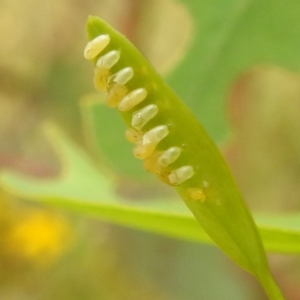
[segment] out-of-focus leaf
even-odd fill
[[[154,199],[154,201],[137,203],[122,199],[115,194],[110,180],[95,169],[87,156],[64,136],[52,128],[48,128],[48,132],[66,167],[60,178],[53,180],[41,180],[29,178],[18,174],[7,172],[2,173],[0,179],[2,187],[11,193],[31,200],[53,205],[93,217],[118,224],[149,231],[177,238],[208,243],[213,243],[193,217],[184,207],[168,199]],[[300,215],[292,216],[257,216],[257,223],[265,246],[268,251],[282,253],[300,253]]]
[[[185,101],[202,123],[214,141],[219,143],[225,140],[229,133],[228,123],[226,119],[225,101],[229,87],[232,83],[242,72],[259,64],[272,64],[282,66],[292,70],[299,70],[299,59],[295,53],[300,53],[300,42],[298,35],[300,24],[298,16],[300,9],[299,0],[293,0],[285,2],[267,0],[263,1],[235,0],[201,0],[181,0],[177,2],[186,8],[191,16],[193,25],[191,44],[180,62],[167,74],[166,81],[179,96]],[[121,127],[115,123],[115,127],[108,127],[107,134],[115,140]],[[111,150],[109,160],[113,161],[118,157],[119,153]],[[175,32],[180,29],[180,23],[174,23]],[[125,147],[126,142],[117,141],[116,145],[122,144],[122,148]],[[136,178],[140,172],[129,174]],[[147,31],[142,35],[147,37]],[[109,118],[102,119],[109,122]]]
[[[139,161],[134,158],[132,154],[132,146],[126,141],[124,133],[126,128],[120,116],[106,106],[99,96],[91,95],[84,97],[80,103],[80,106],[83,118],[85,136],[88,144],[98,157],[100,161],[102,160],[103,162],[118,174],[141,181],[146,179],[151,180],[152,176],[145,171]]]
[[[289,72],[285,69],[268,66],[262,66],[253,69],[243,74],[232,88],[229,106],[229,117],[234,130],[234,134],[227,148],[226,155],[242,193],[250,204],[256,209],[270,212],[299,211],[300,206],[299,197],[300,190],[299,186],[300,176],[300,121],[299,117],[300,105],[300,78],[299,73]]]
[[[240,73],[259,64],[271,64],[285,67],[292,70],[299,70],[300,58],[295,53],[300,53],[300,41],[298,37],[300,29],[299,15],[300,9],[300,4],[298,0],[292,0],[285,2],[268,0],[262,1],[236,0],[201,0],[180,0],[188,9],[194,22],[194,35],[191,46],[182,60],[168,77],[167,82],[188,105],[199,118],[209,133],[215,141],[222,141],[228,133],[228,129],[224,106],[228,88]]]
[[[120,49],[121,57],[109,71],[113,74],[129,66],[131,67],[134,75],[126,84],[124,88],[132,91],[140,87],[145,88],[146,96],[141,103],[127,105],[125,99],[118,104],[119,112],[129,128],[135,127],[132,124],[133,117],[131,109],[142,109],[150,104],[156,104],[159,111],[156,116],[139,128],[139,133],[144,135],[141,143],[137,143],[135,150],[147,154],[149,145],[154,147],[154,155],[166,150],[175,145],[179,146],[183,150],[179,158],[167,167],[160,167],[153,156],[148,157],[153,151],[144,157],[140,156],[149,166],[150,172],[156,174],[162,180],[174,186],[176,190],[204,229],[219,247],[232,259],[243,268],[254,275],[260,282],[271,299],[283,299],[281,293],[273,279],[268,266],[260,238],[253,220],[221,155],[193,114],[165,84],[148,62],[127,39],[98,17],[90,16],[87,22],[87,34],[90,41],[85,51],[92,48],[96,37],[103,35],[109,36],[109,42],[104,51]],[[144,145],[144,136],[154,128],[164,128],[167,132],[158,145],[152,145],[152,139]],[[182,168],[191,168],[193,175],[177,184],[171,181],[172,172],[178,172]],[[202,195],[200,199],[188,194],[191,188]],[[109,95],[117,85],[108,84]],[[93,57],[94,63],[99,59],[99,52],[97,57]],[[107,103],[110,107],[109,97]],[[95,81],[97,86],[99,81]]]

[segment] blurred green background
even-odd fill
[[[83,50],[86,43],[85,24],[88,14],[98,15],[127,36],[153,64],[171,86],[191,108],[213,138],[220,146],[250,207],[254,210],[264,212],[290,212],[299,210],[300,144],[299,139],[300,71],[300,3],[295,0],[284,3],[280,1],[188,0],[116,0],[80,1],[64,0],[40,1],[0,0],[0,169],[14,171],[41,179],[56,178],[64,169],[53,146],[46,137],[42,128],[49,121],[57,125],[78,145],[87,153],[100,171],[113,177],[114,190],[120,197],[133,202],[141,202],[157,198],[177,198],[172,192],[142,170],[141,164],[131,156],[131,146],[125,141],[123,124],[116,114],[95,101],[102,97],[93,92],[93,67],[83,59]],[[253,279],[235,266],[215,247],[177,240],[110,224],[28,201],[0,189],[0,299],[8,300],[31,299],[122,299],[194,300],[265,299],[263,292]],[[299,258],[272,255],[270,259],[276,277],[288,298],[292,300],[300,298]]]

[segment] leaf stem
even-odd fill
[[[258,278],[258,279],[265,291],[265,292],[270,300],[285,300],[285,298],[282,293],[280,289],[274,279],[270,274],[265,274],[265,276]]]

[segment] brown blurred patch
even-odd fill
[[[233,131],[231,142],[227,146],[226,155],[244,195],[252,207],[269,211],[293,210],[300,208],[300,189],[299,185],[300,175],[300,120],[299,116],[300,108],[300,75],[275,67],[263,66],[251,70],[242,75],[234,84],[229,95],[228,106],[229,119],[232,125]]]
[[[141,51],[150,61],[159,73],[166,73],[169,71],[181,60],[190,44],[193,36],[193,21],[186,7],[177,1],[169,0],[148,0],[142,5],[139,17],[139,25],[136,29],[136,37],[134,40]]]

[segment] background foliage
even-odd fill
[[[206,0],[158,1],[96,1],[78,2],[67,0],[44,3],[33,0],[26,4],[17,0],[5,1],[0,2],[0,35],[5,42],[0,47],[0,161],[2,171],[0,226],[1,242],[0,259],[1,299],[154,299],[243,299],[264,299],[260,289],[245,274],[241,275],[219,251],[209,246],[187,242],[184,240],[210,242],[173,193],[143,171],[139,162],[132,158],[130,145],[125,141],[123,125],[115,113],[96,103],[100,96],[92,93],[92,67],[83,60],[82,53],[86,41],[84,25],[88,14],[99,15],[128,36],[164,76],[169,84],[192,109],[222,150],[250,207],[256,212],[255,216],[267,250],[274,252],[298,254],[300,250],[299,187],[299,93],[298,56],[300,45],[298,37],[300,4],[295,0],[284,3],[269,1]],[[272,268],[288,299],[299,299],[299,259],[295,257],[271,256]],[[83,214],[182,239],[176,240],[84,218]],[[47,202],[51,207],[40,206],[39,201]],[[65,208],[55,210],[53,205]],[[19,201],[24,199],[36,202]]]

